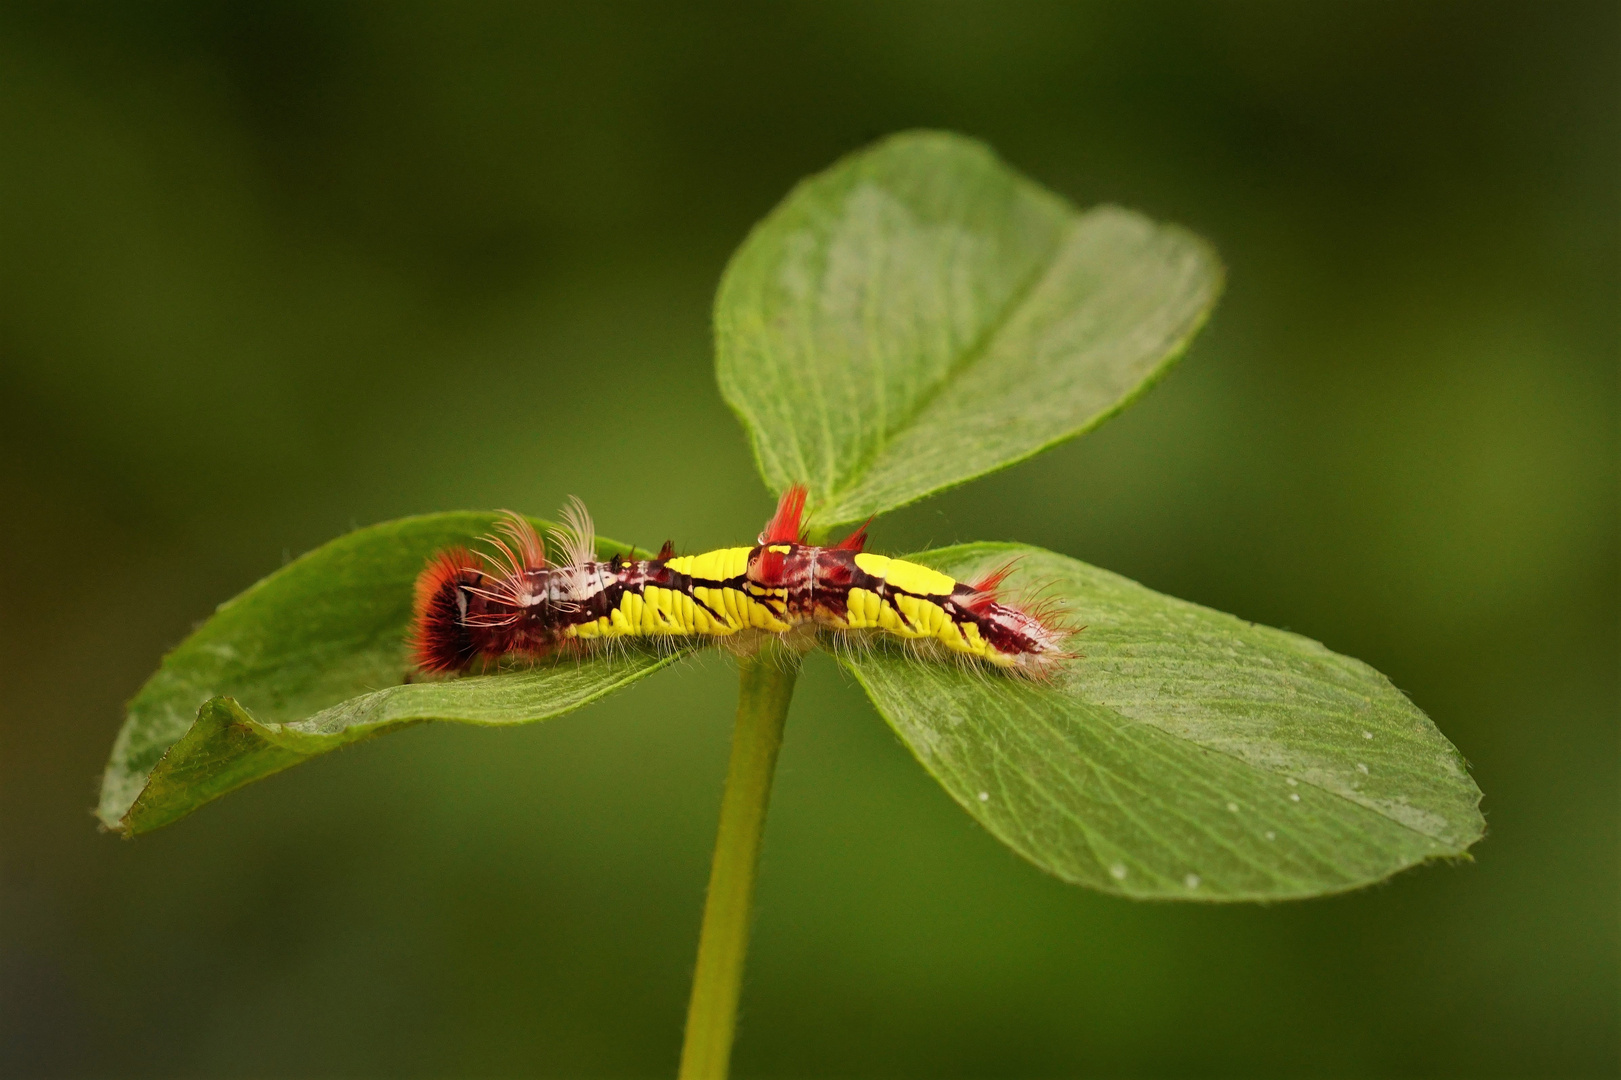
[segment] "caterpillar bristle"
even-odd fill
[[[518,557],[509,559],[515,569],[530,570],[545,569],[548,565],[542,540],[532,523],[527,518],[507,509],[501,512],[502,516],[496,526],[497,532],[512,540]]]
[[[1038,597],[1022,605],[1021,609],[1050,632],[1067,636],[1079,632],[1081,628],[1073,627],[1070,623],[1066,606],[1061,597]]]
[[[595,532],[592,517],[582,501],[577,496],[570,496],[568,504],[560,513],[561,524],[550,532],[551,539],[563,554],[567,565],[577,566],[595,561]]]

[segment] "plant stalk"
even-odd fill
[[[679,1073],[680,1080],[724,1080],[728,1073],[741,982],[750,929],[756,871],[778,751],[801,660],[797,654],[770,641],[754,656],[740,657],[740,693],[703,919]]]

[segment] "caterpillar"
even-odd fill
[[[833,546],[807,545],[801,529],[806,490],[797,485],[785,492],[756,544],[678,557],[670,541],[650,560],[596,559],[590,515],[576,498],[563,513],[563,524],[549,534],[564,563],[549,564],[542,539],[527,519],[508,511],[486,542],[495,554],[481,558],[464,548],[451,548],[432,557],[417,579],[410,646],[415,664],[425,672],[450,673],[508,656],[531,659],[628,638],[673,639],[696,637],[723,639],[823,629],[851,638],[864,633],[888,634],[960,659],[1040,679],[1073,655],[1064,649],[1070,631],[1047,610],[1025,609],[1003,601],[997,593],[1012,564],[967,584],[923,565],[866,552],[866,525]]]

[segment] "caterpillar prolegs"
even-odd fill
[[[967,584],[919,564],[865,552],[865,526],[833,547],[805,544],[801,529],[805,489],[790,487],[754,546],[726,548],[679,557],[668,542],[652,560],[596,559],[593,525],[583,506],[575,499],[551,537],[567,563],[548,564],[543,541],[527,520],[510,512],[487,541],[495,555],[481,558],[460,547],[433,556],[417,580],[411,644],[416,664],[427,672],[455,672],[505,657],[533,658],[628,638],[679,639],[696,637],[724,639],[818,628],[845,635],[885,634],[1019,674],[1041,677],[1070,655],[1064,648],[1069,631],[1050,612],[1021,608],[999,598],[997,591],[1009,567]]]

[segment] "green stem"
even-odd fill
[[[799,667],[799,656],[769,641],[755,656],[740,658],[740,693],[690,1001],[679,1080],[723,1080],[727,1076],[750,924],[756,870],[777,755]]]

